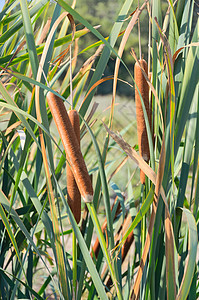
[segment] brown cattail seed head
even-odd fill
[[[136,110],[137,124],[138,142],[140,154],[145,161],[148,162],[150,158],[149,144],[148,141],[147,132],[142,104],[139,94],[138,90],[138,88],[143,99],[149,121],[150,121],[149,104],[149,87],[145,78],[139,65],[139,63],[144,70],[147,76],[148,74],[148,67],[146,62],[144,59],[140,59],[138,64],[138,62],[135,63],[134,72],[135,81],[137,85],[136,87],[135,85],[135,94]],[[145,182],[145,175],[141,169],[140,175],[140,179],[142,184],[146,183]]]
[[[71,169],[68,163],[67,164],[67,185],[68,199],[68,203],[71,209],[78,225],[79,221],[80,223],[81,215],[81,195],[77,186],[75,178]],[[68,113],[69,118],[74,131],[79,145],[80,147],[80,129],[79,116],[76,110],[70,110]]]
[[[80,149],[76,136],[70,121],[65,107],[62,99],[55,95],[51,92],[48,92],[47,97],[48,104],[50,109],[57,128],[65,150],[67,160],[69,163],[74,176],[78,187],[81,194],[85,202],[92,202],[93,198],[93,190],[91,181]]]

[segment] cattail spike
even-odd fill
[[[150,158],[150,154],[149,147],[147,132],[145,121],[144,114],[141,101],[137,87],[138,87],[139,90],[144,102],[149,121],[150,123],[149,102],[149,87],[140,67],[141,66],[145,71],[148,76],[148,67],[146,62],[144,59],[140,59],[138,64],[138,62],[135,63],[134,72],[135,81],[137,85],[135,88],[135,96],[136,108],[137,126],[138,140],[139,150],[140,154],[145,161],[148,162]],[[145,182],[145,175],[143,171],[141,169],[140,174],[140,180],[143,185]]]
[[[78,225],[79,221],[80,223],[81,215],[81,195],[77,186],[75,178],[71,169],[68,163],[67,164],[67,183],[68,203],[74,216]],[[79,116],[76,110],[70,110],[68,113],[69,118],[74,131],[79,145],[80,147],[80,129]]]
[[[57,128],[65,150],[67,160],[69,163],[74,176],[81,195],[85,202],[92,202],[93,198],[93,190],[91,181],[80,149],[75,133],[72,126],[62,99],[55,95],[51,92],[48,92],[47,97],[48,104],[50,109]]]

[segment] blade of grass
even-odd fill
[[[155,185],[155,192],[154,196],[153,207],[148,230],[144,247],[143,253],[137,275],[132,292],[132,298],[135,299],[138,297],[140,288],[140,284],[143,272],[147,257],[151,241],[154,223],[157,210],[158,203],[161,191],[161,188],[164,171],[165,163],[165,141],[163,137],[163,141],[162,143],[160,156],[159,163]],[[167,215],[168,217],[169,215],[169,211]]]
[[[157,27],[155,23],[155,17],[157,18],[158,22],[160,25],[161,27],[162,22],[162,18],[160,6],[161,6],[161,1],[159,0],[155,0],[153,1],[152,10],[152,82],[154,87],[156,88],[157,78],[156,74],[157,74],[158,57],[157,48],[157,44],[155,44],[159,42],[159,35]],[[154,97],[152,94],[152,99],[154,99]]]
[[[93,202],[93,204],[96,210],[99,204],[99,200],[101,192],[101,181],[99,173],[98,175],[94,191]],[[82,295],[83,284],[86,268],[86,261],[87,260],[83,259],[81,268],[81,272],[79,277],[79,281],[78,290],[77,299],[80,300]],[[88,225],[87,225],[86,242],[86,246],[90,249],[91,242],[93,231],[93,227],[94,229],[93,223],[91,218],[90,216],[87,220]]]
[[[37,71],[39,64],[36,49],[35,41],[33,33],[31,21],[29,12],[26,0],[20,0],[20,4],[22,13],[23,24],[26,37],[26,41],[28,49],[29,57],[32,70],[33,74],[33,77],[36,78],[37,72]]]
[[[189,114],[189,117],[187,121],[187,130],[185,140],[183,159],[182,163],[180,180],[179,189],[177,200],[177,204],[175,204],[179,207],[183,207],[183,205],[185,197],[185,191],[186,189],[189,172],[192,156],[192,152],[194,148],[197,118],[198,100],[198,93],[196,88],[193,98]]]
[[[182,208],[180,209],[185,213],[187,220],[187,221],[189,228],[189,232],[188,253],[188,258],[186,262],[184,275],[177,296],[176,300],[183,300],[187,299],[191,285],[192,280],[193,278],[195,267],[196,257],[197,251],[198,237],[196,223],[194,218],[192,214],[188,209]]]
[[[175,52],[177,46],[177,42],[179,37],[178,27],[176,17],[174,10],[173,3],[171,0],[169,0],[170,6],[171,7],[170,11],[170,15],[169,32],[169,43],[171,48],[172,54]]]
[[[21,259],[20,252],[18,248],[16,240],[13,233],[6,215],[1,203],[0,204],[0,212],[1,218],[4,224],[9,236],[12,243],[18,259],[20,263],[21,267],[22,265],[22,270],[26,280],[27,282],[26,274],[25,276],[25,271],[23,267]]]
[[[58,35],[58,39],[63,38],[65,36],[66,36],[68,28],[69,23],[69,19],[68,19],[64,20],[64,21],[62,25]],[[61,48],[61,47],[56,48],[58,49],[54,49],[54,53],[53,56],[56,57],[60,54]],[[74,10],[76,4],[76,0],[74,0],[72,5],[71,5]]]
[[[63,246],[61,242],[60,235],[58,220],[57,215],[57,211],[55,202],[55,198],[53,192],[53,190],[48,162],[47,157],[43,135],[40,135],[41,141],[42,155],[43,155],[45,174],[46,172],[47,189],[50,206],[52,219],[53,227],[55,238],[55,244],[57,256],[57,261],[59,273],[59,277],[61,282],[62,290],[64,299],[69,299],[69,294],[67,276],[66,278],[67,273],[64,256],[63,250]]]
[[[193,166],[192,183],[191,187],[190,202],[190,207],[191,207],[193,200],[195,204],[195,199],[193,199],[194,187],[194,186],[196,182],[195,180],[196,176],[198,162],[199,152],[199,140],[197,138],[199,135],[199,107],[197,104],[197,111],[196,116],[197,120],[196,123],[195,138],[195,142],[194,157]],[[198,99],[199,95],[199,84],[196,90],[197,96],[196,96]],[[194,208],[193,211],[194,217],[196,217],[194,213]]]

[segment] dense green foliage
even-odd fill
[[[131,0],[117,1],[83,1],[77,3],[73,1],[57,0],[53,3],[48,0],[9,0],[0,14],[0,198],[0,299],[117,299],[197,299],[199,295],[198,227],[199,213],[199,109],[199,21],[194,18],[194,0],[163,1],[156,0],[139,3]],[[63,100],[67,109],[77,109],[80,117],[82,153],[92,180],[94,193],[92,203],[84,203],[82,198],[82,216],[80,224],[76,223],[67,201],[66,176],[67,153],[63,150],[62,142],[53,121],[52,115],[46,100],[47,91],[53,92]],[[127,94],[133,95],[135,86],[133,68],[135,61],[142,55],[148,62],[151,79],[143,72],[150,89],[151,122],[148,118],[143,99],[141,98],[150,150],[150,160],[148,165],[140,155],[137,143],[135,113],[129,118],[129,106],[122,119],[122,108],[115,106],[117,82],[122,81],[121,95],[128,88]],[[97,87],[106,90],[106,83],[113,96],[103,98],[104,106],[102,112],[95,103]],[[139,178],[139,168],[146,174],[145,184],[141,185]],[[141,31],[139,39],[138,18],[140,23]],[[134,104],[130,109],[135,110]]]

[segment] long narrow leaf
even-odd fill
[[[183,300],[187,299],[194,273],[197,251],[198,238],[197,229],[196,225],[195,220],[192,214],[188,209],[182,208],[181,210],[183,211],[186,216],[189,229],[189,233],[188,252],[188,258],[186,262],[184,274],[179,291],[176,299],[179,300]]]

